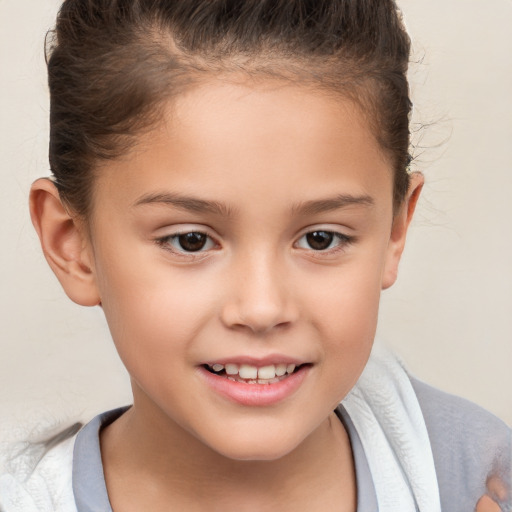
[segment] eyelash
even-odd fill
[[[156,239],[155,242],[164,249],[177,255],[185,257],[202,257],[204,253],[212,249],[218,244],[211,236],[204,232],[199,230],[188,230],[161,237]],[[327,254],[331,255],[343,250],[354,241],[354,237],[350,236],[335,231],[319,229],[309,231],[303,234],[293,246],[319,255]],[[206,241],[204,245],[196,250],[185,250],[182,245],[180,249],[173,247],[173,242],[178,241],[179,244],[179,238],[187,235],[198,235],[202,237],[206,237]],[[314,234],[322,234],[333,238],[325,249],[315,249],[307,242],[310,247],[299,247],[300,241]],[[203,248],[210,243],[212,247]],[[335,246],[331,247],[332,243],[337,241]]]
[[[316,256],[337,254],[337,252],[345,250],[348,245],[354,242],[354,237],[343,234],[335,231],[324,229],[318,229],[305,232],[296,243],[297,248],[305,250],[309,250]],[[306,239],[309,235],[320,234],[320,233],[333,238],[326,249],[313,249],[311,246],[308,248],[298,246],[302,239]],[[336,246],[331,247],[332,243],[336,241]]]
[[[205,252],[212,249],[218,244],[211,236],[204,232],[199,230],[185,230],[187,231],[178,232],[173,234],[158,238],[155,241],[160,247],[176,255],[189,258],[198,258],[203,257]],[[179,241],[179,238],[188,235],[192,235],[192,234],[206,237],[206,244],[210,243],[213,245],[205,250],[203,246],[196,251],[187,251],[182,246],[182,250],[173,247],[172,243],[175,241]]]

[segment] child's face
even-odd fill
[[[289,452],[323,424],[357,380],[367,360],[375,334],[380,291],[393,282],[404,234],[393,226],[392,197],[393,173],[360,112],[349,102],[295,87],[276,84],[250,86],[213,82],[179,97],[168,109],[166,120],[159,128],[143,138],[130,156],[103,166],[94,188],[90,256],[98,292],[118,351],[132,378],[136,410],[145,410],[147,418],[163,417],[169,426],[191,434],[214,451],[235,459],[273,459]],[[248,384],[227,379],[225,366],[248,364],[241,372],[246,378],[258,368],[275,365],[260,372],[267,379],[293,362],[300,369],[294,374],[275,377],[277,382]],[[214,364],[223,365],[219,376],[206,369]]]

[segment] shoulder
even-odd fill
[[[464,499],[473,500],[485,493],[486,481],[491,476],[497,476],[509,486],[511,481],[512,431],[505,423],[487,411],[467,400],[438,390],[414,378],[410,378],[423,413],[432,448],[444,510],[463,510],[459,507]],[[475,501],[471,501],[474,508]]]
[[[100,414],[79,430],[82,424],[75,424],[43,444],[28,445],[22,450],[14,448],[9,451],[9,473],[0,477],[0,512],[77,512],[77,510],[111,510],[104,480],[99,439],[99,431],[124,413],[129,407],[124,407]]]
[[[16,458],[11,472],[0,477],[0,511],[5,512],[77,512],[73,496],[72,483],[72,471],[73,451],[75,435],[49,450],[43,457],[30,451],[25,452]]]
[[[495,454],[499,452],[499,448],[510,448],[512,440],[512,430],[501,420],[481,407],[465,399],[446,393],[424,383],[411,376],[411,382],[418,398],[432,442],[449,444],[463,448],[463,452],[482,455]],[[446,456],[454,456],[455,454],[449,452]]]

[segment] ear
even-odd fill
[[[399,211],[395,216],[391,232],[383,275],[382,282],[382,289],[386,289],[393,285],[397,278],[400,259],[405,246],[406,237],[408,228],[413,216],[424,182],[424,178],[421,173],[416,172],[411,175],[409,188],[405,199]]]
[[[43,178],[38,180],[31,186],[30,197],[30,211],[32,222],[39,237],[44,255],[47,261],[70,299],[80,305],[89,306],[97,305],[101,303],[92,266],[93,262],[92,251],[84,225],[75,217],[71,215],[61,201],[57,188],[49,179]]]

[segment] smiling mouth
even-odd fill
[[[205,364],[204,368],[211,373],[235,382],[250,384],[273,384],[284,380],[304,367],[309,365],[305,364],[298,365],[292,364],[275,364],[258,367],[247,364],[238,364],[230,363],[225,365],[219,364]]]

